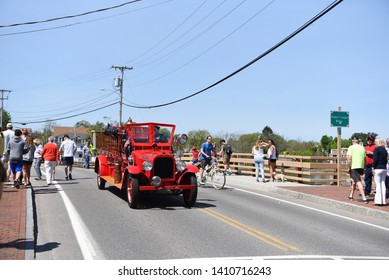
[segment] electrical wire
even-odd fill
[[[231,32],[225,36],[220,40],[204,51],[194,57],[188,61],[172,70],[151,80],[144,82],[143,83],[134,85],[136,87],[146,85],[161,79],[175,72],[196,60],[214,48],[229,37],[240,29],[257,16],[265,10],[277,0],[273,0],[270,2],[264,7],[260,10]],[[174,55],[176,54],[172,52],[177,51],[177,49],[170,53],[170,57],[167,57],[157,65],[159,65],[163,63],[168,59]],[[199,36],[204,34],[200,34],[187,43],[188,44]],[[215,25],[213,25],[206,30],[207,31]],[[147,72],[146,70],[142,73]]]
[[[132,61],[125,64],[133,64],[139,59],[154,49],[161,44],[166,40],[173,34],[182,26],[192,17],[193,17],[208,0],[205,0],[204,2],[200,4],[201,5],[194,10],[185,20],[176,27],[163,38],[158,42],[151,47],[150,48],[131,60]]]
[[[226,2],[224,0],[223,2],[218,5],[207,14],[190,28],[189,29],[184,31],[179,37],[160,50],[146,58],[140,61],[136,62],[137,63],[138,63],[135,67],[140,68],[153,63],[164,58],[165,57],[155,59],[155,60],[147,63],[141,64],[142,63],[161,53],[167,49],[175,43],[183,38],[187,35],[194,29],[198,26],[205,20],[209,17]],[[172,51],[171,51],[164,56],[171,56],[171,53],[178,52],[188,45],[200,36],[205,34],[205,30],[203,31],[187,42],[181,45]],[[244,0],[237,6],[235,6],[233,10],[234,10],[244,2],[248,0]],[[207,31],[217,24],[220,20],[216,23],[215,23],[210,27],[206,30]],[[226,17],[226,15],[222,17]],[[232,11],[228,12],[231,13]]]
[[[135,0],[127,2],[115,6],[99,9],[74,15],[71,15],[54,18],[38,21],[32,21],[28,22],[11,24],[7,25],[0,25],[0,28],[12,27],[26,25],[30,25],[44,23],[61,20],[66,19],[74,18],[83,16],[95,13],[103,12],[109,10],[118,8],[141,1],[142,0]]]
[[[22,122],[17,122],[15,121],[14,123],[20,124],[22,125],[39,123],[50,122],[55,121],[72,118],[83,115],[98,111],[109,107],[115,105],[119,103],[119,101],[116,101],[116,102],[106,105],[102,107],[91,110],[77,114],[72,115],[59,118],[55,118],[43,120],[36,121]]]
[[[327,13],[334,8],[344,0],[336,0],[315,16],[295,31],[286,37],[278,43],[254,59],[245,65],[228,75],[216,82],[204,88],[203,89],[185,97],[169,102],[161,104],[155,105],[145,105],[141,106],[131,105],[123,103],[127,107],[143,109],[149,109],[163,107],[171,105],[185,100],[196,96],[218,85],[234,76],[247,68],[269,54],[281,46],[294,37]]]
[[[24,31],[0,34],[0,37],[7,36],[19,35],[24,34],[40,32],[47,31],[64,28],[70,27],[87,23],[91,23],[97,21],[103,20],[131,13],[150,8],[164,4],[174,0],[166,0],[166,1],[141,8],[117,14],[104,17],[91,20],[78,22],[76,23],[72,23],[64,25],[46,28]]]

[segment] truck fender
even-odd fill
[[[186,172],[196,173],[200,171],[199,170],[197,166],[191,165],[187,165],[187,170]]]
[[[179,185],[183,184],[184,181],[186,181],[186,179],[188,176],[195,175],[197,172],[190,171],[188,168],[187,170],[182,173],[179,177],[177,181]],[[196,167],[194,166],[192,167],[195,167],[195,170],[196,168],[198,172],[198,170],[198,168]]]
[[[104,156],[98,156],[95,161],[95,165],[94,169],[95,173],[99,173],[101,177],[102,176],[106,176],[109,175],[108,162],[106,157]]]
[[[125,171],[123,183],[127,181],[131,176],[137,176],[140,184],[146,184],[146,185],[150,184],[150,180],[142,171],[139,167],[135,166],[128,166]]]
[[[127,169],[130,174],[137,175],[141,173],[142,173],[142,172],[138,166],[128,166]]]

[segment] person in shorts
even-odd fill
[[[364,173],[365,161],[366,153],[364,147],[359,145],[359,140],[353,137],[352,141],[352,145],[348,149],[347,154],[347,158],[349,169],[351,179],[355,182],[362,197],[358,202],[363,203],[368,203],[364,190],[361,177]],[[349,194],[348,199],[352,200],[354,194],[355,188],[352,186],[350,196]]]
[[[219,156],[223,159],[224,171],[226,175],[230,175],[232,174],[230,168],[230,166],[231,154],[227,153],[226,146],[227,145],[225,140],[223,139],[220,141],[221,149],[219,153]]]
[[[65,165],[65,178],[66,180],[71,179],[69,180],[73,179],[72,176],[72,168],[74,161],[74,155],[77,149],[77,147],[75,143],[70,138],[66,133],[64,136],[64,140],[61,144],[59,151],[60,153],[62,152],[63,153],[63,157],[62,157],[64,165]]]
[[[20,129],[16,129],[15,132],[14,136],[9,142],[7,148],[7,152],[9,155],[9,162],[14,183],[14,186],[18,189],[21,184],[21,183],[22,177],[21,179],[23,164],[23,155],[27,153],[28,153],[30,148],[22,138],[21,135],[22,135],[22,131]]]
[[[201,164],[200,175],[200,184],[203,185],[204,185],[203,178],[203,174],[205,169],[207,165],[209,165],[212,159],[212,152],[216,152],[214,150],[214,146],[211,141],[212,141],[212,138],[209,134],[206,139],[208,140],[202,144],[200,151],[200,160]]]

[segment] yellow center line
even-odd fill
[[[303,250],[299,248],[285,242],[273,236],[267,234],[263,232],[244,224],[229,217],[210,209],[201,208],[200,211],[221,221],[248,234],[254,237],[283,251],[287,251],[289,249],[298,252],[303,252]]]

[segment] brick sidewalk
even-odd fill
[[[26,194],[27,190],[23,187],[19,189],[13,188],[7,182],[4,186],[2,199],[0,201],[0,260],[25,260],[26,236]]]
[[[350,193],[350,187],[344,186],[332,186],[334,185],[326,186],[299,186],[297,187],[283,186],[277,185],[278,188],[286,189],[294,191],[301,193],[314,195],[319,197],[326,198],[349,204],[356,205],[367,208],[382,211],[389,212],[389,203],[385,206],[378,206],[374,204],[374,196],[368,197],[368,204],[359,203],[358,201],[361,197],[359,195],[359,191],[357,190],[355,191],[353,200],[350,200],[347,198]]]

